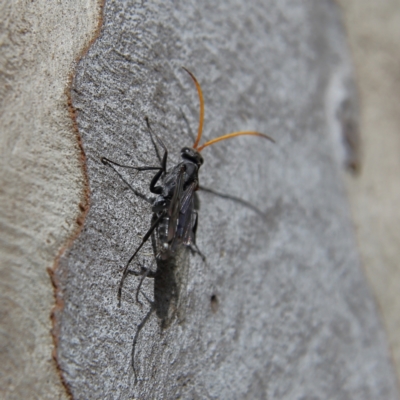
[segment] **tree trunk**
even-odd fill
[[[361,270],[340,169],[343,158],[353,165],[358,162],[356,149],[342,143],[350,125],[355,128],[357,107],[350,63],[337,7],[329,0],[228,2],[105,2],[101,32],[92,44],[100,18],[98,4],[39,5],[5,7],[18,32],[10,41],[2,66],[5,93],[1,125],[6,127],[3,138],[1,220],[5,233],[1,258],[4,291],[2,351],[5,357],[2,387],[6,398],[63,398],[69,393],[75,399],[267,398],[398,399],[395,377],[389,359],[385,335],[374,302]],[[117,291],[124,267],[151,225],[151,206],[133,193],[126,182],[147,196],[153,172],[136,172],[117,168],[124,179],[101,161],[102,156],[124,165],[154,165],[158,163],[144,118],[169,149],[168,168],[179,163],[181,148],[192,145],[198,122],[198,100],[195,87],[182,66],[193,72],[201,84],[205,99],[204,141],[232,131],[256,130],[274,137],[276,145],[255,137],[240,137],[203,149],[204,164],[200,170],[200,185],[250,202],[259,212],[236,201],[200,191],[197,245],[207,260],[182,248],[177,258],[164,263],[155,261],[154,235],[134,259],[122,291],[121,304],[118,308]],[[50,311],[53,300],[46,269],[54,263],[51,274],[57,303],[53,313],[54,362],[51,358]],[[146,276],[136,299],[141,269],[153,270],[155,277]],[[75,69],[69,86],[68,78],[73,60],[88,47]]]

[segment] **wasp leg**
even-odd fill
[[[135,386],[137,383],[137,375],[135,365],[135,352],[136,346],[138,339],[139,334],[155,309],[154,304],[155,303],[149,301],[151,305],[151,308],[143,319],[138,326],[133,341],[131,357],[131,363],[135,379]]]
[[[147,125],[151,140],[155,150],[156,154],[157,157],[161,165],[162,162],[162,159],[160,155],[159,150],[154,139],[154,136],[157,136],[153,131],[150,125],[148,117],[146,115],[145,120]],[[158,140],[162,142],[161,139]],[[165,144],[163,143],[162,143],[163,145]]]
[[[115,167],[116,166],[127,168],[135,169],[139,171],[154,170],[160,170],[160,167],[145,166],[141,167],[125,166],[112,161],[104,157],[101,158],[102,163],[111,167],[117,174],[120,178],[132,191],[135,195],[144,200],[149,204],[153,204],[154,200],[154,198],[150,198],[138,191],[130,185],[127,181],[119,172]]]
[[[164,143],[153,131],[150,125],[148,117],[145,118],[152,142],[156,152],[157,157],[161,165],[164,172],[167,172],[166,164],[168,155],[168,151]],[[155,142],[154,137],[155,137],[158,143],[162,148],[164,152],[162,159],[161,157]]]
[[[218,192],[212,189],[201,186],[199,189],[200,190],[204,192],[210,193],[219,197],[233,201],[238,203],[250,209],[264,218],[266,218],[266,217],[265,213],[252,204],[240,198],[230,195]]]
[[[162,168],[159,166],[137,166],[123,165],[109,159],[105,157],[102,157],[101,160],[102,163],[106,165],[110,165],[111,164],[120,167],[128,169],[133,169],[139,171],[159,170]]]
[[[193,132],[191,128],[190,124],[186,116],[186,115],[182,109],[181,107],[180,109],[181,113],[184,120],[187,126],[190,138],[195,142],[196,138],[196,137]]]
[[[188,246],[190,250],[194,253],[198,254],[201,258],[203,262],[206,262],[206,258],[204,254],[199,250],[198,246],[194,243],[190,243]]]
[[[162,169],[159,170],[153,178],[150,184],[150,191],[155,194],[161,194],[164,187],[160,186],[155,186],[162,174],[167,172],[166,167],[168,152],[166,148],[163,143],[165,152],[164,153],[162,161]],[[163,142],[159,139],[162,144]]]
[[[150,269],[152,268],[147,268],[141,267],[141,271],[140,272],[134,271],[128,271],[128,273],[133,275],[136,276],[140,276],[141,278],[138,286],[136,292],[136,301],[141,305],[142,305],[141,301],[139,299],[139,295],[142,284],[145,278],[155,278],[155,272]]]
[[[194,223],[193,223],[191,239],[189,244],[188,245],[189,248],[192,252],[197,254],[202,258],[203,262],[206,262],[206,258],[204,254],[200,251],[195,241],[197,228],[198,226],[198,215],[197,211],[193,211],[193,213],[195,216]]]
[[[161,168],[153,178],[150,184],[150,191],[155,194],[162,194],[162,186],[155,186],[163,173],[167,173],[167,166],[168,150],[165,145],[163,141],[152,131],[148,118],[146,116],[146,121],[149,131],[153,145],[154,145],[157,156],[161,164]],[[158,143],[162,148],[164,152],[162,160],[157,147],[154,140],[154,136]]]
[[[119,285],[118,292],[118,306],[122,305],[121,304],[121,298],[123,283],[128,273],[128,268],[130,264],[134,258],[143,246],[147,241],[153,232],[165,215],[165,212],[162,212],[160,215],[151,226],[143,238],[141,243],[133,254],[128,261],[124,269],[122,277]]]
[[[154,278],[154,272],[149,269],[148,268],[142,276],[140,280],[139,284],[137,288],[136,295],[136,300],[140,305],[141,303],[139,299],[139,295],[142,284],[145,278]]]
[[[155,186],[158,181],[163,173],[165,171],[161,170],[156,173],[156,174],[153,178],[150,184],[150,189],[151,193],[158,194],[162,194],[162,186]]]

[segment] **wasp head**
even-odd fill
[[[203,163],[203,158],[200,153],[196,150],[192,148],[187,147],[183,147],[181,151],[181,156],[184,160],[188,160],[194,163],[200,167]]]

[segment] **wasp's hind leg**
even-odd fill
[[[197,254],[202,258],[203,262],[206,262],[206,258],[204,254],[201,252],[196,243],[196,235],[198,224],[198,215],[197,211],[193,211],[192,215],[194,215],[194,220],[191,232],[189,244],[188,242],[187,246],[191,251],[192,253]]]
[[[198,246],[194,243],[190,243],[188,246],[192,253],[197,254],[200,256],[203,262],[206,262],[206,258],[204,254],[199,250]]]
[[[128,273],[135,276],[140,276],[141,278],[138,286],[136,292],[136,302],[142,305],[141,301],[139,299],[139,295],[141,287],[145,278],[155,278],[155,273],[151,268],[147,268],[143,266],[141,266],[141,270],[139,272],[137,271],[128,270]],[[142,293],[148,302],[150,302],[148,298]],[[152,265],[152,267],[154,263],[153,261]]]
[[[143,319],[138,326],[133,340],[131,356],[131,363],[135,379],[135,386],[137,383],[137,374],[135,364],[135,354],[136,346],[138,339],[140,333],[146,323],[149,319],[151,315],[155,310],[154,302],[149,301],[151,306],[151,307]]]
[[[165,212],[162,212],[154,221],[149,229],[143,238],[140,244],[135,251],[126,264],[123,273],[118,289],[118,306],[122,305],[121,304],[121,297],[123,284],[126,277],[129,272],[128,273],[128,268],[130,264],[140,250],[150,237],[153,232],[159,224],[161,220],[165,217]]]

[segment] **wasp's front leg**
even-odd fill
[[[139,167],[133,166],[122,165],[106,158],[107,157],[103,157],[102,156],[101,161],[104,165],[107,165],[113,169],[124,183],[130,188],[135,195],[144,200],[149,204],[153,204],[154,200],[154,198],[150,198],[142,193],[136,190],[120,173],[115,167],[116,166],[123,168],[129,169],[133,169],[139,171],[160,170],[161,168],[162,167],[147,166],[143,166]]]

